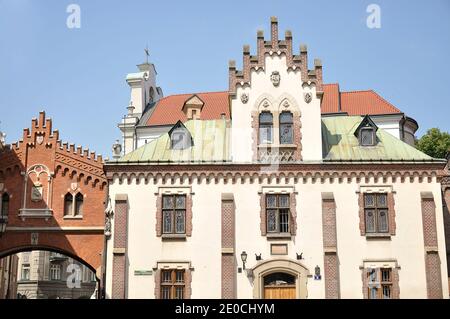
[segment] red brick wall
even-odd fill
[[[103,230],[105,220],[104,211],[104,205],[106,194],[106,178],[103,172],[103,161],[101,156],[97,156],[92,152],[64,144],[59,139],[59,132],[52,129],[52,119],[46,119],[45,113],[41,112],[38,119],[32,119],[31,128],[24,129],[22,140],[0,151],[0,183],[4,183],[4,189],[10,196],[10,201],[7,227],[31,228],[30,227],[52,228],[73,227],[94,227],[98,230],[82,231],[39,231],[39,246],[64,252],[85,261],[94,269],[101,267],[101,255],[104,241]],[[37,231],[8,231],[0,240],[0,254],[31,246],[31,232]],[[80,192],[84,195],[83,214],[83,219],[70,219],[64,218],[64,195],[69,191],[74,193]],[[47,173],[41,175],[40,181],[43,186],[43,200],[39,202],[31,201],[30,191],[33,182],[38,181],[35,175],[28,176],[27,171],[32,167],[37,164],[46,166],[50,172],[51,179],[49,188]],[[47,208],[52,210],[53,215],[49,219],[39,218],[20,218],[19,211],[24,208]],[[75,192],[71,190],[71,183],[77,183],[78,188]],[[27,189],[25,198],[25,181],[27,181]]]

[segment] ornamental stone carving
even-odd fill
[[[309,91],[308,93],[304,93],[304,99],[306,103],[310,103],[312,100],[312,95]]]
[[[273,71],[270,77],[272,83],[275,87],[279,86],[280,82],[281,78],[280,80],[280,75],[278,71]]]
[[[242,93],[241,96],[241,101],[244,105],[245,104],[247,103],[249,99],[249,95],[246,93]]]

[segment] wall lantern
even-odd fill
[[[243,264],[243,268],[244,270],[246,269],[245,266],[247,259],[247,254],[244,250],[241,254],[241,259]]]
[[[320,280],[321,278],[321,273],[320,273],[321,271],[319,266],[317,264],[315,268],[315,272],[314,279],[316,280]]]

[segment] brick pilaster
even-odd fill
[[[421,195],[422,220],[425,252],[425,267],[426,273],[427,295],[428,299],[439,299],[443,298],[442,285],[441,270],[440,257],[439,259],[437,233],[436,220],[435,203],[433,194],[430,192],[422,192]]]
[[[222,194],[221,215],[221,231],[222,255],[221,268],[222,282],[221,286],[222,291],[221,295],[223,299],[236,299],[236,267],[235,244],[235,207],[233,194]]]
[[[114,223],[114,245],[113,252],[112,295],[112,299],[124,299],[126,296],[126,277],[127,271],[126,266],[127,252],[126,254],[127,244],[128,204],[127,194],[117,194],[115,200]]]
[[[325,291],[325,298],[330,299],[340,299],[339,265],[337,251],[337,241],[336,218],[336,206],[333,193],[322,193],[322,223],[323,237],[324,259],[324,269]]]

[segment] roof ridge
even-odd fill
[[[368,92],[372,92],[376,94],[378,94],[372,89],[368,89],[366,90],[357,90],[347,91],[343,91],[339,92],[342,94],[347,93],[357,93]]]
[[[207,92],[201,92],[187,93],[183,93],[167,95],[168,96],[163,97],[163,99],[173,96],[189,95],[206,94],[211,93],[209,94],[214,93],[228,93],[228,91],[211,91]]]

